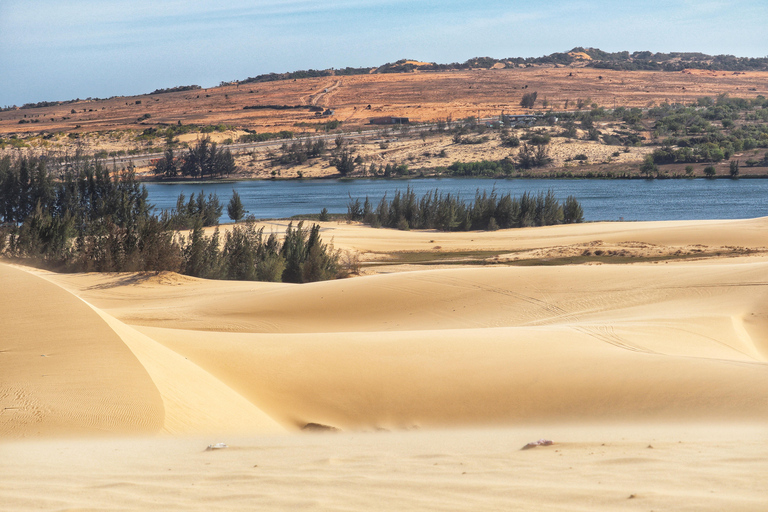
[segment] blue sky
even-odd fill
[[[540,56],[581,46],[608,50],[695,51],[753,57],[768,56],[768,38],[765,33],[768,5],[765,0],[572,1],[486,0],[482,2],[451,0],[326,0],[221,0],[217,2],[197,0],[40,0],[33,2],[0,0],[0,106],[39,101],[147,93],[157,88],[196,84],[206,87],[263,73],[350,66],[373,66],[407,57],[436,62],[461,62],[475,56],[508,57]]]

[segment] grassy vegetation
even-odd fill
[[[454,251],[431,250],[421,251],[400,251],[392,253],[376,253],[372,261],[364,262],[362,266],[371,268],[398,265],[419,265],[424,266],[447,265],[495,265],[518,266],[561,266],[565,265],[653,263],[700,259],[749,254],[755,252],[741,248],[720,248],[709,251],[693,252],[677,251],[659,255],[613,254],[606,252],[599,254],[592,253],[575,255],[497,260],[496,257],[503,255],[511,255],[521,251],[508,251],[490,250],[472,251],[468,250]]]
[[[374,256],[381,259],[365,264],[370,266],[412,264],[427,265],[446,264],[450,263],[461,264],[485,264],[487,259],[510,253],[510,251],[471,251],[467,250],[459,251],[445,251],[435,249],[427,251],[399,251],[391,253],[379,253]]]

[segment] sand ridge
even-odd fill
[[[0,280],[3,290],[0,296],[0,309],[2,313],[2,346],[0,350],[0,435],[15,437],[50,435],[92,435],[138,433],[152,433],[161,426],[164,412],[162,399],[146,370],[118,336],[98,315],[79,299],[59,287],[23,271],[0,263]]]
[[[0,265],[0,276],[10,292],[2,295],[5,318],[2,366],[2,413],[0,420],[3,435],[12,437],[138,434],[167,434],[176,435],[224,431],[246,433],[283,431],[280,427],[251,404],[193,364],[88,303],[39,277],[6,265]],[[46,296],[46,307],[30,319],[30,311],[36,311],[35,298]]]

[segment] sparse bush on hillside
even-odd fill
[[[537,98],[537,92],[531,92],[529,93],[525,93],[522,98],[520,104],[522,107],[531,109],[533,108]]]
[[[336,167],[341,176],[345,177],[351,175],[354,171],[356,166],[355,161],[351,152],[347,150],[341,150],[338,156],[331,159],[330,164]]]
[[[294,132],[290,131],[281,131],[276,133],[269,132],[265,133],[250,133],[243,135],[238,138],[238,142],[244,143],[255,142],[260,142],[277,139],[292,139],[294,136]]]
[[[300,141],[296,141],[290,144],[286,142],[281,147],[281,154],[275,157],[275,161],[283,165],[299,165],[304,163],[311,158],[317,158],[326,153],[326,142],[322,139],[313,140],[307,139],[303,143]]]
[[[549,147],[543,144],[534,146],[533,148],[525,142],[520,149],[517,156],[517,164],[520,168],[527,169],[544,166],[551,162],[551,159],[549,155]]]
[[[519,147],[521,143],[519,137],[512,135],[502,135],[501,142],[502,146],[514,148]]]

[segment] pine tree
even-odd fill
[[[331,163],[335,166],[339,173],[344,177],[351,175],[354,171],[356,165],[353,157],[350,151],[346,150],[342,150],[339,157],[334,159]]]
[[[563,208],[557,200],[553,191],[550,188],[544,198],[542,217],[542,225],[548,226],[558,224],[562,222],[564,217]]]
[[[235,222],[239,222],[244,216],[245,212],[241,199],[237,191],[233,189],[233,193],[232,197],[229,202],[227,207],[227,211],[229,218]]]
[[[583,222],[583,210],[581,206],[574,196],[570,195],[566,199],[563,209],[563,222],[567,224],[572,223],[579,223]]]

